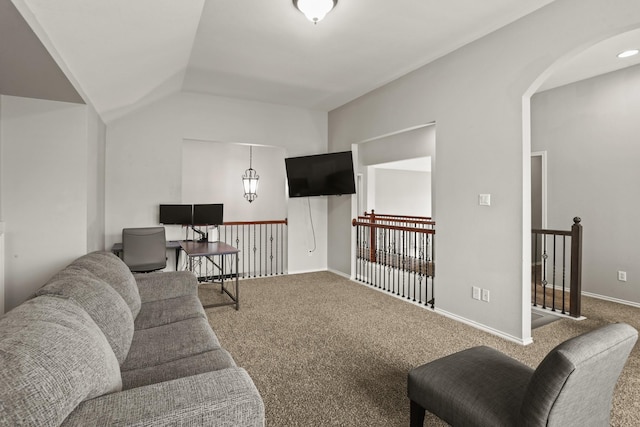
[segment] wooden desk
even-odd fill
[[[221,287],[221,293],[225,293],[230,297],[232,301],[223,303],[212,304],[203,306],[206,308],[229,305],[235,305],[236,310],[239,310],[239,281],[238,276],[239,250],[236,248],[223,242],[180,241],[180,245],[187,255],[189,260],[188,269],[195,273],[194,268],[194,261],[198,258],[205,258],[221,271],[219,275]],[[233,257],[235,254],[235,274],[229,274],[224,272],[224,257],[229,256]],[[235,277],[235,295],[225,288],[225,276]],[[215,276],[212,274],[211,276],[197,277],[201,281],[208,281],[210,277],[213,284]],[[215,263],[215,257],[219,257],[220,263]]]
[[[178,269],[180,252],[182,248],[179,241],[174,241],[166,240],[166,249],[171,249],[175,251],[175,266],[176,272]],[[111,249],[112,253],[113,253],[119,257],[121,257],[123,249],[122,243],[119,242],[114,244]]]

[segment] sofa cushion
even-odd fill
[[[112,253],[103,251],[96,251],[83,256],[73,261],[71,265],[84,268],[113,287],[121,296],[125,301],[131,310],[134,320],[139,312],[141,303],[139,294],[135,279],[126,264],[119,258]]]
[[[196,295],[189,295],[180,297],[142,303],[140,312],[135,320],[135,330],[139,330],[152,328],[195,317],[208,318],[200,301]]]
[[[192,318],[158,327],[135,331],[129,354],[120,370],[125,371],[158,365],[220,348],[220,344],[216,336],[206,320],[202,318]]]
[[[231,356],[226,350],[220,348],[155,366],[122,372],[123,390],[173,380],[175,379],[217,370],[236,367],[235,362]]]
[[[53,294],[63,295],[71,298],[83,308],[100,328],[111,346],[120,364],[124,362],[133,338],[134,328],[134,323],[131,311],[125,301],[112,287],[83,268],[73,265],[59,272],[38,291],[36,295]]]
[[[82,402],[63,423],[61,427],[114,426],[165,426],[265,427],[265,411],[264,404],[255,385],[246,371],[241,368],[229,368],[181,378],[171,381],[131,389]]]
[[[142,303],[190,295],[198,295],[198,282],[193,272],[186,271],[173,272],[158,272],[142,274],[135,274],[134,276],[137,283],[139,293]]]
[[[118,362],[104,335],[88,314],[72,300],[57,296],[39,296],[22,304],[0,318],[0,419],[10,425],[57,426],[84,400],[121,390],[121,378]]]

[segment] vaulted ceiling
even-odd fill
[[[550,3],[554,0],[453,0],[437,2],[430,0],[339,0],[337,7],[315,26],[295,9],[291,0],[12,0],[0,0],[0,93],[13,94],[28,89],[41,85],[43,93],[55,86],[60,93],[41,97],[73,101],[81,97],[91,103],[106,121],[167,95],[180,91],[204,93],[329,111]],[[572,72],[547,82],[546,88],[568,83],[578,71],[585,75],[584,62]],[[640,62],[639,58],[625,62],[622,67]],[[630,45],[630,40],[619,40],[620,45]],[[640,34],[634,34],[635,39],[640,46]]]

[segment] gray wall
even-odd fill
[[[329,151],[348,149],[352,143],[425,123],[436,122],[437,130],[434,212],[437,222],[437,254],[436,307],[442,313],[492,331],[519,342],[530,342],[530,165],[529,98],[555,63],[596,42],[640,25],[640,10],[636,1],[617,1],[614,6],[608,0],[557,0],[549,5],[477,41],[472,43],[329,113]],[[348,257],[348,234],[332,233],[350,220],[342,211],[334,215],[329,211],[329,233],[332,253],[329,268],[334,257]],[[481,302],[471,298],[472,285],[491,291],[491,302]],[[479,193],[491,193],[492,206],[478,206]]]
[[[6,223],[5,250],[5,305],[7,310],[23,302],[59,269],[63,267],[76,257],[86,253],[88,237],[87,229],[88,181],[87,107],[83,105],[8,96],[3,95],[0,122],[2,161],[0,168],[2,188],[2,209],[0,216]]]
[[[105,159],[106,137],[106,127],[93,108],[88,104],[86,108],[87,114],[87,229],[87,252],[105,249]]]
[[[640,200],[638,189],[640,182],[640,119],[640,65],[537,94],[532,99],[532,151],[546,150],[548,155],[548,228],[569,229],[574,215],[582,218],[584,238],[583,253],[583,291],[629,302],[640,305],[640,253],[638,249]],[[627,282],[617,281],[617,270],[627,271]]]

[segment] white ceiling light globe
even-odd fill
[[[316,23],[324,18],[329,11],[331,11],[334,6],[334,0],[298,0],[296,4],[297,8],[312,22]]]

